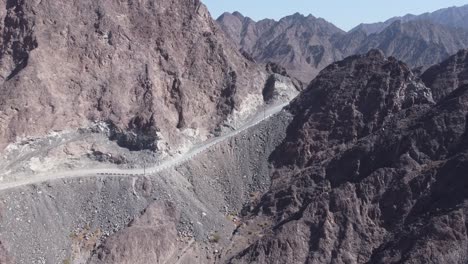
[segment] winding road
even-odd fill
[[[82,169],[48,173],[42,173],[26,179],[22,179],[14,182],[0,183],[0,190],[5,190],[26,185],[39,183],[54,180],[95,176],[97,175],[110,177],[135,176],[142,176],[146,174],[154,174],[182,164],[186,162],[199,154],[204,152],[217,144],[226,140],[256,125],[281,111],[288,103],[284,103],[269,108],[264,111],[261,111],[253,117],[241,127],[224,135],[208,140],[199,145],[196,146],[189,151],[172,159],[164,161],[146,169],[141,168],[133,169],[104,168],[98,169]]]

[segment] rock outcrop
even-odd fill
[[[230,263],[458,263],[468,262],[467,204],[468,172],[468,88],[464,75],[453,76],[451,67],[441,67],[430,84],[436,85],[428,87],[403,63],[393,58],[386,58],[381,51],[372,51],[365,55],[354,56],[333,64],[326,68],[291,105],[290,110],[294,117],[285,140],[270,158],[275,167],[269,192],[254,205],[244,219],[250,222],[267,222],[251,244],[235,256],[229,259]],[[460,65],[458,72],[466,71],[466,64],[461,62],[463,51],[440,65]],[[446,97],[439,92],[437,102],[433,101],[432,90],[441,89],[443,83],[454,84],[457,77],[457,87],[449,86]]]
[[[106,240],[104,244],[97,249],[92,263],[131,263],[135,264],[158,263],[169,263],[169,261],[174,261],[173,255],[177,255],[178,247],[179,247],[176,226],[178,222],[178,216],[175,208],[168,204],[155,203],[149,206],[141,216],[132,221],[129,227],[125,229]]]
[[[468,50],[461,50],[455,55],[454,55],[440,64],[430,67],[421,77],[424,83],[429,87],[431,87],[433,96],[436,101],[438,101],[444,98],[457,89],[461,86],[468,84]]]

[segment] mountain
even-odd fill
[[[271,61],[279,64],[285,67],[291,75],[298,78],[307,84],[319,71],[329,64],[335,61],[343,58],[342,54],[333,47],[333,40],[339,36],[343,35],[345,32],[323,19],[312,16],[304,16],[298,13],[285,17],[278,21],[275,21],[267,19],[256,22],[249,18],[242,16],[240,13],[236,12],[232,14],[226,13],[220,16],[217,20],[226,35],[236,43],[239,48],[247,52],[258,62],[265,63]]]
[[[466,263],[468,259],[467,245],[468,241],[468,177],[468,97],[466,49],[430,70],[431,80],[424,83],[408,66],[394,58],[386,58],[381,51],[373,50],[366,54],[353,56],[329,66],[320,73],[289,107],[292,118],[285,140],[269,158],[273,165],[271,189],[260,199],[245,208],[245,220],[249,224],[238,229],[237,236],[253,242],[229,259],[230,263]],[[433,94],[439,95],[448,88],[444,96],[433,98]],[[253,236],[252,226],[260,226]]]
[[[358,53],[364,53],[375,48],[383,50],[387,56],[393,56],[405,62],[413,67],[426,66],[441,62],[459,50],[468,47],[468,30],[458,29],[448,27],[424,21],[416,21],[406,22],[396,21],[379,33],[370,35],[362,42],[360,46],[355,52]]]
[[[217,21],[220,26],[226,34],[233,42],[239,48],[249,53],[253,53],[253,49],[259,38],[263,33],[271,28],[277,22],[270,19],[266,19],[256,22],[248,17],[244,17],[240,12],[228,13],[226,12],[219,17]]]
[[[193,0],[133,2],[102,1],[83,1],[64,4],[55,1],[8,1],[0,6],[2,40],[0,44],[0,147],[47,136],[51,132],[83,130],[98,124],[109,127],[112,135],[122,146],[132,150],[150,149],[155,151],[174,152],[197,141],[205,139],[217,128],[229,121],[245,119],[263,104],[262,91],[269,75],[264,68],[250,61],[237,51],[218,29],[204,5]]]
[[[306,17],[299,14],[286,17],[277,22],[270,20],[263,20],[256,22],[238,12],[232,14],[226,13],[219,17],[217,21],[221,28],[232,41],[236,43],[238,48],[259,62],[273,61],[285,67],[291,75],[307,83],[315,77],[326,66],[345,57],[355,54],[364,54],[375,48],[383,50],[386,56],[393,56],[405,62],[414,68],[421,67],[426,68],[445,59],[459,50],[468,47],[468,28],[451,26],[450,21],[458,21],[452,14],[462,14],[465,7],[437,11],[431,14],[432,20],[422,19],[408,19],[412,16],[406,16],[402,19],[392,19],[383,24],[381,29],[372,31],[377,32],[369,35],[369,31],[378,25],[360,26],[346,33],[322,19],[318,19],[310,15]]]
[[[323,19],[296,14],[277,21],[267,20],[256,22],[237,13],[223,15],[216,23],[199,0],[129,0],[35,1],[11,0],[0,2],[0,208],[0,263],[87,263],[92,264],[205,263],[468,263],[468,49],[464,49],[449,57],[449,53],[466,44],[466,30],[426,21],[395,21],[379,33],[368,35],[363,29],[345,33]],[[311,81],[305,90],[293,76]]]
[[[375,33],[379,33],[396,21],[408,22],[411,21],[429,21],[433,23],[450,27],[455,28],[459,28],[468,29],[468,24],[465,22],[468,18],[468,4],[460,7],[452,7],[441,9],[431,13],[426,13],[419,15],[414,15],[410,14],[400,17],[395,17],[391,18],[384,22],[373,23],[365,24],[364,23],[359,25],[350,31],[358,30],[362,30],[369,35]]]

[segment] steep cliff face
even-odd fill
[[[185,135],[197,135],[196,139],[202,139],[235,112],[243,109],[242,115],[235,115],[239,118],[245,117],[262,103],[262,92],[267,76],[264,70],[243,57],[225,38],[213,22],[205,6],[197,0],[135,1],[31,1],[0,1],[0,28],[2,36],[0,44],[0,146],[28,136],[42,136],[51,131],[73,129],[87,126],[93,122],[105,122],[111,127],[115,128],[120,139],[131,142],[136,138],[143,142],[142,146],[130,144],[130,148],[162,149],[164,145],[175,148],[180,145]]]
[[[252,207],[245,220],[252,222],[261,222],[262,229],[257,236],[251,236],[252,244],[230,259],[231,263],[432,263],[464,263],[468,260],[467,207],[468,143],[467,139],[468,95],[464,76],[460,77],[460,85],[436,104],[432,97],[431,87],[427,87],[403,63],[391,58],[386,59],[380,51],[372,51],[365,55],[351,57],[327,67],[291,105],[290,110],[294,117],[285,140],[270,158],[275,167],[270,191]],[[437,76],[450,76],[440,70]],[[240,229],[239,235],[248,235]]]

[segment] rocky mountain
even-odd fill
[[[311,15],[305,16],[298,13],[285,17],[279,21],[275,21],[267,19],[256,22],[249,18],[242,16],[240,13],[236,12],[232,14],[226,13],[220,16],[217,20],[224,32],[237,44],[239,48],[251,55],[258,62],[267,62],[271,61],[279,64],[285,67],[292,76],[294,76],[307,83],[322,69],[332,62],[343,58],[342,53],[335,49],[333,43],[334,39],[344,34],[344,32],[332,24],[321,18],[317,18]]]
[[[237,13],[223,15],[215,23],[199,0],[88,1],[0,1],[0,122],[0,263],[120,263],[184,263],[188,264],[227,263],[468,263],[468,49],[443,60],[467,41],[464,29],[420,21],[395,21],[381,32],[369,35],[362,29],[346,33],[322,19],[298,14],[277,21],[267,20],[256,22]],[[305,90],[293,76],[312,81]],[[420,66],[440,62],[425,71]]]
[[[468,30],[456,29],[424,21],[413,21],[404,23],[400,21],[396,21],[379,33],[370,35],[366,38],[355,52],[358,53],[364,53],[374,48],[381,49],[388,56],[393,56],[405,62],[413,67],[425,66],[426,67],[444,60],[461,49],[468,47]]]
[[[222,29],[238,48],[243,50],[251,54],[253,51],[255,45],[260,37],[264,32],[269,30],[277,22],[271,19],[266,19],[256,22],[248,17],[244,17],[240,12],[228,13],[226,12],[219,17],[217,21]]]
[[[432,23],[446,26],[454,28],[459,28],[468,29],[468,25],[465,20],[468,19],[468,5],[457,7],[451,7],[443,9],[438,10],[434,12],[417,15],[408,14],[404,16],[400,17],[394,17],[389,19],[384,22],[373,23],[367,24],[360,24],[351,31],[357,30],[361,30],[365,32],[369,35],[375,33],[379,33],[392,24],[396,21],[406,22],[413,21],[427,21]]]
[[[375,30],[375,34],[369,34],[377,25],[360,26],[347,33],[344,32],[322,19],[318,19],[310,15],[306,17],[299,14],[286,17],[277,22],[270,20],[262,20],[257,22],[236,12],[232,14],[226,13],[219,17],[217,21],[227,36],[237,44],[239,49],[248,54],[257,61],[262,62],[273,61],[285,67],[291,75],[307,83],[315,77],[318,72],[333,62],[354,54],[364,54],[375,48],[381,49],[388,56],[393,56],[405,62],[414,68],[419,67],[426,68],[431,65],[440,62],[461,49],[468,47],[468,30],[463,27],[456,27],[448,21],[459,21],[449,14],[462,14],[465,7],[432,13],[434,19],[405,19],[391,19],[384,24],[380,30]]]
[[[235,49],[218,30],[205,6],[197,0],[120,2],[110,0],[69,2],[65,3],[54,1],[18,1],[1,1],[0,10],[2,39],[0,45],[0,146],[44,136],[53,131],[67,131],[91,127],[95,124],[105,124],[111,131],[112,137],[125,147],[132,150],[149,149],[157,151],[175,151],[210,136],[215,129],[228,121],[245,119],[263,104],[262,91],[269,75],[264,68],[251,62]]]
[[[228,263],[464,263],[468,261],[467,200],[468,176],[468,92],[466,71],[468,63],[465,50],[427,72],[422,80],[412,73],[408,66],[393,58],[386,58],[381,51],[374,50],[364,55],[353,56],[328,66],[291,105],[289,109],[293,116],[286,138],[270,157],[275,169],[271,174],[272,184],[268,193],[250,207],[246,214],[248,221],[261,224],[263,229],[250,245],[231,258]],[[248,236],[247,232],[240,230],[238,234]]]

